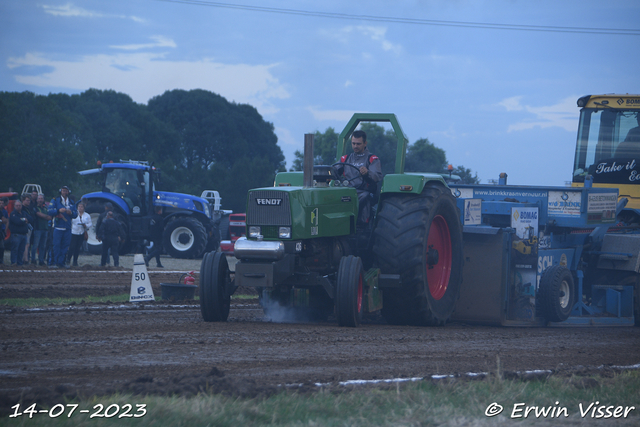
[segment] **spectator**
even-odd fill
[[[80,248],[84,240],[84,236],[88,229],[91,227],[92,223],[90,215],[85,212],[85,205],[82,201],[77,203],[78,216],[72,220],[72,227],[71,231],[72,233],[68,260],[70,263],[73,257],[73,266],[78,266],[78,259]]]
[[[33,234],[33,224],[34,220],[32,220],[29,225],[27,234],[27,238],[24,252],[22,257],[24,263],[29,263],[29,250],[32,242]],[[24,194],[21,196],[22,204],[22,209],[24,213],[32,218],[35,218],[34,212],[30,202],[32,202],[30,194]]]
[[[55,264],[53,256],[53,217],[50,216],[51,220],[48,221],[47,226],[48,230],[47,234],[45,256],[45,261],[50,268]]]
[[[16,199],[14,206],[14,208],[10,215],[9,221],[9,225],[11,232],[11,265],[23,265],[23,256],[30,224],[33,220],[23,209],[22,201]]]
[[[99,229],[106,216],[109,211],[113,211],[113,204],[110,202],[108,202],[104,204],[104,210],[99,216],[96,222],[95,229],[96,234],[96,238],[97,238]],[[109,256],[107,256],[107,264],[109,264]],[[110,255],[110,252],[107,254]]]
[[[6,236],[6,228],[8,224],[9,220],[9,215],[5,207],[8,205],[8,198],[4,197],[0,199],[0,264],[4,264],[4,252],[5,246],[4,244]]]
[[[119,253],[118,255],[119,244],[124,237],[124,232],[119,222],[114,217],[113,211],[108,211],[104,220],[101,224],[97,233],[98,240],[102,241],[102,251],[101,266],[105,267],[109,260],[109,249],[113,258],[115,267],[119,267]]]
[[[77,217],[77,213],[75,205],[69,196],[70,191],[67,186],[63,186],[60,190],[60,196],[53,199],[50,203],[48,211],[49,215],[54,217],[53,232],[53,256],[55,264],[50,267],[54,268],[66,268],[65,259],[71,240],[71,220]]]
[[[36,206],[34,210],[34,227],[33,236],[34,234],[31,253],[31,260],[32,264],[36,264],[36,251],[38,254],[39,266],[45,266],[45,258],[49,229],[49,222],[52,218],[48,214],[48,210],[45,204],[45,199],[43,194],[38,194],[37,199]]]
[[[100,227],[102,222],[105,218],[107,214],[108,211],[113,211],[113,204],[110,202],[108,202],[104,204],[104,210],[99,216],[97,220],[95,230],[96,228],[96,234],[97,236],[97,232]]]
[[[163,210],[162,206],[155,206],[155,214],[152,216],[150,226],[150,235],[153,246],[151,250],[145,258],[145,263],[148,268],[149,262],[154,256],[156,258],[157,268],[164,268],[160,260],[160,256],[162,252],[162,237],[164,228],[164,224],[162,214]]]

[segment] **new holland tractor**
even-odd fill
[[[216,221],[211,219],[219,218],[207,199],[190,195],[156,190],[155,186],[159,171],[154,167],[143,161],[122,160],[118,163],[99,163],[97,168],[78,172],[82,175],[98,176],[102,191],[85,194],[81,197],[86,203],[86,212],[91,215],[93,226],[88,231],[89,237],[87,241],[90,253],[101,254],[101,244],[96,237],[96,225],[99,215],[105,210],[104,205],[109,202],[113,205],[115,217],[120,222],[127,237],[121,244],[121,251],[128,252],[135,244],[141,244],[150,238],[150,225],[151,217],[154,213],[154,206],[162,206],[164,222],[163,248],[171,256],[177,258],[198,258],[208,247],[215,250],[220,240]],[[213,191],[204,191],[203,196],[209,193],[218,193]]]
[[[377,205],[373,206],[369,224],[359,224],[357,220],[359,207],[357,193],[358,179],[348,183],[335,167],[354,167],[340,162],[330,166],[312,166],[312,135],[305,135],[305,159],[303,173],[288,172],[277,174],[274,187],[253,189],[248,194],[246,214],[247,237],[236,240],[234,254],[238,260],[232,281],[226,257],[220,252],[208,252],[203,257],[200,274],[200,301],[204,321],[226,321],[229,315],[230,297],[238,287],[256,288],[265,314],[273,317],[282,310],[305,313],[311,318],[324,319],[334,313],[340,326],[358,327],[364,313],[379,311],[390,324],[443,325],[453,313],[461,286],[463,258],[462,229],[455,200],[441,175],[425,173],[403,173],[407,140],[394,114],[354,114],[338,139],[336,160],[346,153],[351,134],[361,122],[389,122],[398,140],[394,173],[386,175],[381,183]],[[388,163],[394,159],[381,159]]]

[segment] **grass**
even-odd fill
[[[396,384],[383,387],[336,387],[309,393],[285,391],[267,398],[248,399],[217,395],[201,394],[195,397],[141,397],[117,395],[78,402],[78,409],[92,409],[94,405],[101,404],[114,410],[127,404],[145,404],[147,412],[142,418],[128,418],[125,424],[139,426],[344,426],[390,426],[471,425],[478,426],[515,425],[596,425],[612,425],[589,411],[581,416],[580,403],[584,409],[593,402],[624,407],[636,407],[625,417],[616,418],[615,425],[640,425],[640,371],[629,371],[609,377],[552,377],[540,380],[502,380],[495,376],[482,380],[446,380]],[[95,426],[120,425],[123,421],[116,418],[89,418],[89,415],[76,413],[70,418],[66,418],[66,414],[52,420],[48,415],[34,415],[39,426]],[[532,412],[524,419],[524,411],[512,413],[516,403],[524,403],[527,407],[556,408],[545,417]],[[34,425],[35,420],[24,416],[11,419],[5,417],[0,420],[2,426]],[[503,412],[494,417],[487,417],[484,412],[493,401],[504,407]],[[558,408],[566,408],[567,418]]]
[[[18,307],[29,308],[48,306],[64,306],[85,303],[103,303],[110,302],[114,303],[121,302],[129,302],[130,294],[125,294],[104,296],[92,296],[61,298],[10,298],[0,299],[0,308]],[[243,295],[232,295],[232,300],[246,300],[257,299],[256,295]],[[155,296],[155,301],[161,301],[161,296]],[[194,300],[199,301],[197,294]]]

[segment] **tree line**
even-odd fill
[[[57,94],[39,95],[28,92],[0,92],[0,193],[11,188],[19,192],[25,183],[40,184],[46,196],[52,198],[63,184],[70,186],[75,197],[99,189],[91,179],[77,175],[78,171],[96,167],[97,161],[144,160],[154,164],[163,174],[157,189],[198,195],[205,189],[219,190],[223,208],[244,213],[247,191],[253,188],[273,185],[274,174],[285,169],[285,159],[276,137],[273,124],[264,120],[255,108],[249,105],[229,102],[222,96],[205,90],[172,90],[151,99],[147,105],[135,103],[128,95],[110,90],[90,89],[78,95]],[[405,171],[441,172],[447,163],[445,152],[425,139],[420,139],[409,146]],[[384,173],[393,173],[396,142],[394,132],[372,123],[362,123],[361,128],[367,132],[370,150],[383,160]],[[315,164],[330,164],[334,162],[338,135],[333,128],[327,128],[325,133],[315,132]],[[462,176],[464,182],[479,182],[469,169],[459,166],[452,173]],[[302,153],[298,150],[291,170],[302,170]]]
[[[110,90],[90,89],[78,95],[56,94],[38,95],[28,92],[0,92],[0,192],[11,188],[19,192],[25,183],[40,184],[46,196],[54,196],[62,185],[69,185],[76,197],[88,192],[98,190],[96,183],[78,175],[78,171],[96,167],[97,161],[144,160],[154,164],[163,174],[157,189],[199,195],[203,189],[217,189],[223,198],[223,208],[241,212],[245,211],[246,193],[250,188],[272,185],[275,172],[285,170],[285,157],[278,145],[273,124],[265,121],[253,106],[231,103],[221,96],[204,90],[172,90],[151,99],[147,105],[135,103],[128,95]]]

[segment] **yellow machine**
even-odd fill
[[[626,205],[616,217],[616,225],[609,228],[603,239],[601,250],[588,252],[593,260],[597,259],[597,263],[590,263],[584,278],[590,277],[596,285],[611,288],[620,288],[626,285],[634,285],[634,308],[636,325],[640,325],[640,95],[628,95],[610,94],[585,96],[578,99],[577,104],[581,109],[572,182],[573,187],[587,186],[617,188],[619,192],[619,204],[626,199]],[[591,209],[591,203],[595,204],[599,202],[595,199],[588,202],[587,210]]]
[[[591,177],[593,186],[619,188],[619,199],[628,198],[624,220],[636,224],[640,223],[640,95],[624,95],[611,94],[607,95],[588,95],[578,99],[577,104],[581,109],[572,183],[575,188],[589,183]]]

